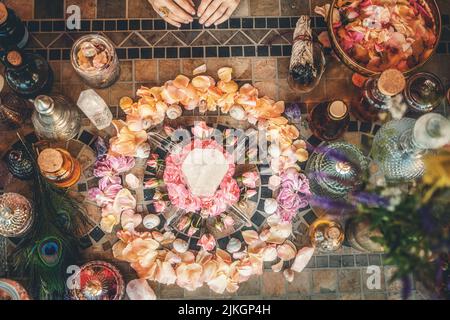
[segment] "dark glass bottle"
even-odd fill
[[[374,122],[379,120],[379,114],[382,112],[388,112],[392,104],[392,98],[404,90],[406,82],[402,73],[395,69],[389,69],[384,71],[379,78],[369,78],[366,82],[358,100],[351,101],[351,112],[359,121]]]
[[[323,102],[315,106],[311,112],[309,125],[314,135],[323,140],[328,141],[335,140],[341,137],[347,129],[350,119],[349,110],[345,102],[338,100],[330,102]]]
[[[8,51],[7,51],[3,60],[6,66],[5,77],[8,84],[13,91],[20,96],[26,98],[34,98],[41,94],[47,94],[50,92],[53,81],[53,73],[49,65],[45,59],[39,55],[34,54],[24,53],[17,49],[13,49]]]
[[[17,17],[14,11],[6,7],[5,3],[0,3],[0,46],[5,49],[15,45],[19,48],[24,48],[27,43],[29,38],[29,34],[27,29],[19,17]]]

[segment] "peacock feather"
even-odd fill
[[[31,291],[35,293],[35,297],[41,299],[63,299],[66,290],[67,266],[77,263],[78,244],[77,237],[80,233],[80,228],[90,223],[81,205],[67,195],[66,190],[58,189],[46,180],[40,173],[35,160],[37,158],[34,150],[19,136],[35,167],[34,186],[34,201],[36,217],[35,224],[26,238],[17,249],[13,257],[13,264],[15,272],[24,277],[30,279]]]

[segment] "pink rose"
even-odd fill
[[[200,122],[196,122],[194,128],[192,128],[192,132],[194,136],[200,139],[205,139],[209,137],[213,134],[214,130],[213,128],[207,126],[207,125],[205,121],[198,121]]]
[[[97,188],[93,188],[89,190],[88,195],[90,200],[95,201],[99,207],[103,207],[109,204],[113,203],[116,196],[123,187],[119,184],[111,184],[113,185],[108,185]]]
[[[212,251],[216,246],[216,241],[214,237],[210,234],[204,234],[200,239],[198,243],[198,245],[202,247],[205,251]]]
[[[165,201],[157,200],[159,201],[155,201],[154,200],[153,205],[155,209],[156,213],[160,213],[164,211],[167,207],[167,205]]]
[[[242,182],[246,187],[251,188],[256,188],[256,184],[259,179],[259,175],[257,172],[253,171],[254,172],[247,172],[242,175]]]

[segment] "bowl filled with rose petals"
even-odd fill
[[[437,46],[441,32],[441,16],[435,0],[334,0],[331,5],[332,10],[328,10],[328,31],[333,49],[342,62],[354,71],[366,76],[375,76],[387,69],[395,68],[407,74],[412,72],[428,61],[433,54]]]

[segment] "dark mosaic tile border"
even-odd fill
[[[102,31],[145,31],[198,30],[215,30],[238,29],[279,29],[294,28],[300,16],[292,16],[290,17],[271,17],[267,18],[261,17],[252,17],[232,18],[220,25],[207,27],[199,23],[199,19],[195,19],[192,23],[182,25],[179,29],[167,23],[161,19],[87,19],[81,20],[81,29],[77,30],[68,30],[65,24],[65,20],[49,20],[45,19],[37,20],[24,21],[31,32],[53,32],[68,31],[79,32]],[[326,28],[326,24],[323,17],[311,17],[311,27],[316,28]]]
[[[82,33],[97,32],[113,32],[122,33],[123,39],[121,46],[116,50],[120,59],[169,59],[192,58],[217,58],[240,57],[290,57],[292,50],[292,45],[288,43],[290,39],[285,33],[292,32],[299,17],[293,16],[291,17],[254,17],[232,18],[220,25],[207,28],[200,24],[197,19],[179,29],[173,27],[160,19],[110,19],[82,20],[80,30],[67,30],[64,20],[34,20],[25,22],[30,32],[38,37],[41,33],[50,37],[54,34],[59,35],[49,43],[57,42],[60,38],[56,40],[62,32],[69,36]],[[246,38],[236,45],[226,43],[239,34],[235,34],[223,43],[199,46],[193,45],[185,45],[181,41],[173,46],[159,46],[157,42],[166,37],[166,33],[156,40],[156,45],[151,46],[141,39],[143,36],[133,32],[159,31],[165,32],[176,31],[197,31],[201,32],[207,30],[221,30],[242,31],[240,35]],[[52,61],[70,59],[70,39],[68,43],[59,44],[61,48],[41,48],[32,48],[28,50],[37,53]],[[450,20],[448,15],[442,15],[443,25],[443,36],[436,50],[436,54],[450,54],[450,39],[445,33]],[[265,43],[259,43],[255,40],[251,40],[245,32],[252,30],[258,31],[258,29],[269,31],[263,38]],[[322,17],[311,17],[313,30],[318,33],[326,29],[326,23]],[[271,44],[272,40],[281,40],[282,44]],[[272,30],[275,34],[270,37]],[[134,38],[139,41],[130,41]],[[198,40],[201,36],[193,38]]]

